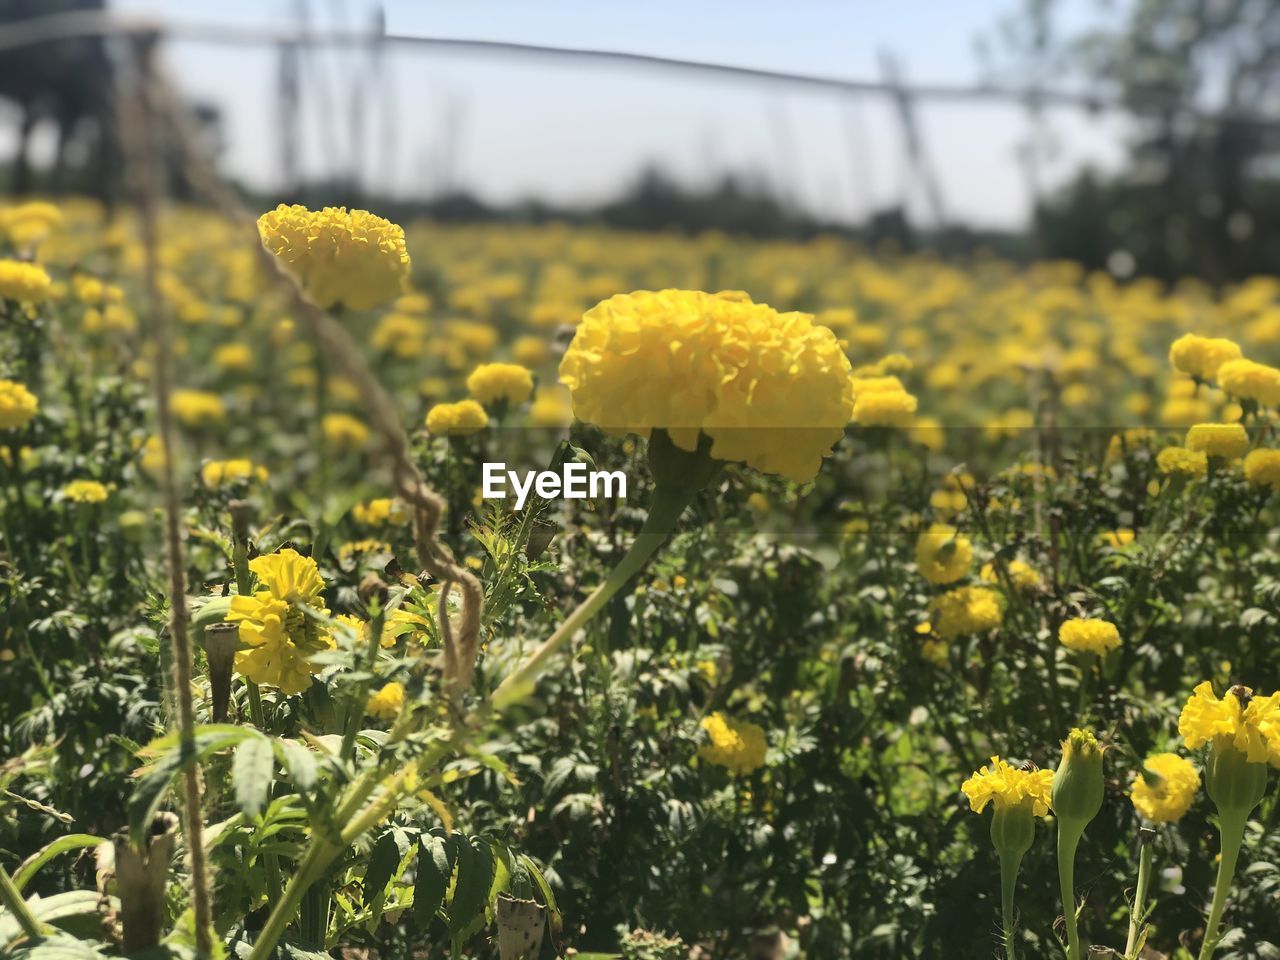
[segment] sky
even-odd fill
[[[704,185],[730,172],[762,179],[796,206],[832,219],[853,221],[901,200],[922,224],[932,218],[917,180],[907,172],[902,133],[891,104],[879,99],[630,67],[400,47],[381,58],[375,70],[358,54],[319,53],[304,65],[302,170],[313,177],[358,168],[367,187],[407,196],[460,187],[499,204],[534,197],[558,203],[587,204],[615,195],[648,163],[659,163],[685,182]],[[1024,0],[611,0],[384,0],[388,32],[621,50],[859,79],[879,79],[881,51],[891,51],[912,82],[973,83],[984,76],[974,45]],[[1026,222],[1032,195],[1017,154],[1030,129],[1026,113],[1009,106],[963,102],[921,106],[920,124],[942,191],[946,219],[979,226],[1016,227]],[[173,40],[166,45],[166,65],[190,97],[220,107],[225,119],[224,169],[258,188],[279,186],[281,166],[276,51]],[[1125,130],[1120,120],[1055,112],[1046,126],[1057,152],[1042,165],[1041,182],[1049,190],[1086,163],[1113,168],[1123,155]],[[114,0],[115,9],[183,22],[289,26],[300,0]],[[376,7],[371,0],[306,0],[313,26],[363,27]],[[1099,16],[1097,0],[1062,0],[1064,28],[1079,28]]]

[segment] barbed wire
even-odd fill
[[[1187,118],[1202,123],[1231,124],[1271,128],[1280,127],[1280,117],[1244,110],[1211,110],[1169,98],[1166,90],[1141,91],[1133,96],[1075,91],[1044,87],[1016,87],[993,84],[949,84],[845,78],[626,51],[396,33],[375,30],[317,30],[174,20],[101,11],[74,11],[14,21],[0,26],[0,52],[49,42],[94,36],[108,37],[154,35],[164,39],[234,46],[261,46],[336,47],[377,45],[512,57],[587,61],[693,73],[743,81],[795,86],[849,95],[870,95],[940,101],[1003,101],[1026,108],[1063,107],[1094,114],[1107,113]]]

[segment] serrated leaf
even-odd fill
[[[406,832],[400,828],[394,828],[381,836],[375,843],[371,852],[364,880],[363,903],[367,909],[385,892],[386,887],[410,848],[410,841]]]
[[[318,767],[313,753],[304,745],[294,740],[281,738],[275,742],[281,761],[287,768],[295,786],[301,791],[307,792],[315,787],[318,777]]]
[[[419,929],[425,929],[442,903],[451,878],[452,864],[445,838],[433,833],[420,837],[413,910],[414,920]]]
[[[476,917],[482,915],[487,905],[494,874],[493,858],[487,842],[480,838],[468,838],[462,835],[455,835],[451,838],[457,850],[457,875],[453,896],[448,910],[450,935],[455,939],[459,938]]]
[[[274,774],[274,753],[271,741],[264,737],[253,737],[244,741],[236,748],[232,766],[232,775],[236,804],[247,817],[256,819],[265,805]]]

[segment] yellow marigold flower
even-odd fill
[[[364,525],[377,526],[388,524],[400,525],[409,522],[409,511],[400,500],[388,498],[377,498],[354,506],[352,512],[356,521]]]
[[[994,803],[997,811],[1026,804],[1031,806],[1033,814],[1044,818],[1049,813],[1053,771],[1049,770],[1028,771],[1014,767],[997,756],[993,756],[989,762],[963,782],[962,791],[968,799],[972,810],[978,813],[983,812],[988,804]]]
[[[533,392],[533,380],[531,372],[526,368],[517,364],[503,363],[491,363],[478,366],[466,379],[467,389],[475,400],[487,406],[499,401],[505,401],[514,407],[528,400]]]
[[[1117,627],[1110,622],[1094,618],[1073,618],[1064,622],[1059,629],[1059,641],[1068,648],[1077,651],[1093,653],[1101,657],[1121,645],[1121,640]]]
[[[517,362],[528,367],[536,367],[542,364],[547,358],[550,351],[547,342],[541,337],[526,335],[516,338],[512,345],[512,354]]]
[[[540,387],[537,392],[528,412],[529,423],[534,426],[552,428],[562,428],[571,425],[573,420],[573,412],[568,391],[558,384],[547,387]]]
[[[26,426],[37,414],[39,406],[38,398],[21,383],[5,379],[0,379],[0,429],[12,429]]]
[[[1252,400],[1261,405],[1271,407],[1280,406],[1280,369],[1245,359],[1234,359],[1224,363],[1217,369],[1217,381],[1222,390],[1236,398]]]
[[[250,459],[233,459],[222,461],[210,461],[201,468],[201,477],[206,486],[214,488],[230,485],[239,481],[257,480],[264,483],[270,476],[265,467],[255,465]]]
[[[1205,423],[1193,425],[1188,431],[1185,442],[1186,448],[1193,451],[1201,451],[1209,456],[1216,456],[1228,459],[1236,459],[1244,455],[1249,445],[1249,437],[1244,427],[1238,423],[1228,424],[1213,424]]]
[[[942,451],[945,446],[946,430],[937,418],[921,416],[914,419],[908,431],[910,439],[931,451],[936,452]]]
[[[903,390],[864,390],[857,393],[852,412],[853,420],[861,426],[884,427],[909,427],[918,406],[917,398]]]
[[[221,398],[216,394],[208,391],[188,389],[179,389],[174,391],[171,397],[171,405],[174,414],[182,424],[193,429],[221,422],[226,416],[226,408]]]
[[[1157,465],[1164,474],[1181,474],[1193,476],[1203,476],[1207,474],[1208,465],[1207,456],[1203,451],[1195,451],[1177,446],[1171,446],[1161,450],[1157,456]]]
[[[1201,784],[1199,773],[1191,762],[1175,753],[1162,753],[1151,756],[1144,762],[1143,771],[1131,782],[1131,799],[1137,812],[1149,821],[1160,823],[1177,821],[1187,813]]]
[[[972,544],[966,537],[959,535],[954,526],[935,524],[919,535],[916,545],[916,561],[920,574],[928,581],[938,584],[946,584],[958,580],[967,573],[973,558]]]
[[[4,232],[12,245],[17,248],[29,249],[43,242],[63,221],[62,211],[53,204],[42,201],[29,201],[0,211],[0,231]]]
[[[698,748],[698,756],[708,762],[725,768],[735,775],[747,775],[764,765],[767,748],[765,730],[754,723],[732,719],[722,712],[715,712],[701,719],[701,727],[707,735],[710,742]]]
[[[762,472],[779,474],[800,482],[811,480],[831,447],[841,439],[853,406],[851,367],[833,333],[803,313],[781,313],[743,297],[730,298],[686,289],[618,294],[586,312],[560,365],[560,379],[570,389],[576,417],[613,432],[646,435],[653,429],[666,429],[676,447],[689,451],[697,449],[700,432],[712,439],[711,456],[719,460],[742,461]]]
[[[986,632],[1001,626],[1003,614],[999,593],[989,588],[977,586],[966,586],[953,589],[932,600],[927,607],[937,633],[943,640],[949,640],[961,635]]]
[[[426,418],[426,427],[431,434],[440,436],[447,435],[463,436],[473,434],[485,428],[488,424],[488,417],[483,407],[474,400],[467,399],[453,403],[443,403],[433,406],[429,411]]]
[[[222,370],[230,372],[241,372],[249,369],[253,363],[253,352],[249,345],[244,343],[230,343],[221,345],[214,350],[213,357],[214,364]]]
[[[44,302],[49,296],[52,288],[52,282],[45,269],[35,264],[11,260],[0,260],[0,300],[10,300],[33,305]]]
[[[377,350],[391,353],[402,359],[415,359],[423,355],[429,325],[424,319],[404,313],[393,312],[385,315],[379,320],[370,337],[371,344]]]
[[[1040,584],[1041,579],[1036,570],[1022,560],[1014,559],[1007,564],[1008,575],[1015,589],[1022,591],[1032,590]],[[980,574],[982,580],[990,582],[998,582],[999,578],[997,570],[992,563],[986,563],[982,568]]]
[[[372,309],[401,295],[410,267],[410,260],[402,227],[366,211],[329,207],[315,213],[300,205],[282,206],[259,217],[258,226],[263,245],[293,270],[308,293],[320,306],[329,307],[339,303],[348,308],[359,310]]]
[[[374,539],[364,539],[344,543],[338,548],[337,554],[341,561],[376,553],[391,553],[392,549],[389,543]]]
[[[88,504],[100,503],[106,500],[108,496],[108,488],[99,482],[85,479],[71,481],[63,488],[62,493],[69,500],[77,503]]]
[[[397,682],[389,682],[368,698],[366,709],[366,713],[373,717],[386,720],[394,719],[403,708],[405,701],[405,692],[403,686]]]
[[[327,441],[336,448],[347,451],[360,449],[369,438],[369,428],[357,418],[349,414],[340,412],[333,412],[324,415],[322,419],[322,430]]]
[[[1280,692],[1263,697],[1254,695],[1253,689],[1243,686],[1233,687],[1222,700],[1214,694],[1212,682],[1206,681],[1197,686],[1181,712],[1178,729],[1188,748],[1194,750],[1220,738],[1246,756],[1249,763],[1267,763],[1280,768]]]
[[[249,648],[236,653],[236,669],[254,683],[277,686],[284,694],[300,694],[312,684],[312,675],[321,669],[310,661],[310,656],[330,647],[328,633],[300,608],[309,607],[324,617],[329,614],[323,603],[324,584],[314,560],[287,548],[276,553],[255,558],[249,562],[250,571],[257,577],[259,589],[249,596],[233,596],[227,620],[239,623],[239,640]]]
[[[1223,363],[1242,357],[1242,352],[1239,345],[1230,340],[1219,338],[1209,338],[1191,334],[1187,334],[1174,341],[1170,348],[1170,362],[1177,370],[1203,380],[1212,380]]]
[[[1130,528],[1118,528],[1113,531],[1105,531],[1099,535],[1099,539],[1107,546],[1116,550],[1123,549],[1133,543],[1136,535],[1134,530]]]
[[[1280,449],[1259,448],[1249,452],[1245,458],[1243,467],[1245,477],[1248,482],[1257,486],[1268,486],[1273,490],[1280,490]]]

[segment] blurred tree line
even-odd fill
[[[1055,27],[1061,0],[1023,0],[1023,7],[1001,24],[1003,83],[1017,87],[1067,86],[1120,105],[1130,114],[1124,165],[1114,172],[1082,169],[1063,187],[1049,194],[1041,187],[1039,170],[1048,118],[1034,101],[1026,104],[1033,137],[1023,158],[1035,207],[1031,229],[1024,234],[973,230],[957,224],[942,230],[920,230],[900,207],[884,209],[856,228],[821,221],[792,208],[764,183],[728,175],[710,188],[692,189],[651,166],[621,196],[592,210],[560,209],[535,201],[497,209],[464,192],[412,203],[364,195],[350,183],[309,183],[287,196],[259,200],[369,204],[401,217],[424,214],[447,220],[519,219],[588,221],[635,229],[720,230],[763,237],[801,238],[825,231],[855,236],[870,243],[959,254],[983,247],[1014,258],[1069,257],[1096,269],[1115,265],[1117,254],[1141,273],[1167,278],[1196,274],[1217,283],[1257,273],[1280,273],[1280,50],[1280,2],[1269,0],[1096,0],[1102,26],[1060,37]],[[0,98],[17,112],[17,150],[2,181],[10,193],[79,191],[110,199],[119,192],[121,172],[113,100],[119,66],[109,41],[91,36],[19,48],[0,55]],[[0,25],[49,13],[104,10],[107,0],[0,0]],[[56,129],[54,160],[48,170],[33,170],[30,147],[34,130],[46,120]],[[198,106],[194,111],[215,150],[221,142],[217,110]],[[188,194],[180,166],[171,164],[173,190],[179,197]]]

